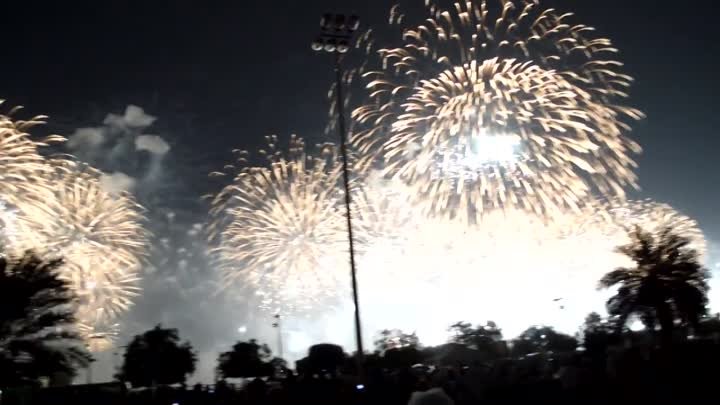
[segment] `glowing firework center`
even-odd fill
[[[487,134],[482,130],[475,133],[472,137],[470,143],[470,147],[464,147],[465,150],[460,161],[460,165],[470,168],[476,168],[476,170],[488,164],[511,164],[519,158],[520,150],[520,137],[513,135],[495,135]]]

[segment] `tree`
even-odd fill
[[[605,358],[608,348],[621,342],[621,336],[616,333],[617,329],[613,320],[609,320],[604,318],[597,313],[591,312],[586,318],[581,330],[581,334],[583,341],[583,346],[590,357],[595,358]]]
[[[618,252],[628,257],[636,264],[632,267],[620,267],[606,274],[600,281],[600,288],[619,286],[616,294],[607,301],[608,313],[617,316],[622,328],[632,314],[638,316],[650,331],[654,330],[657,323],[660,327],[661,342],[665,345],[670,344],[675,321],[696,328],[700,319],[706,312],[708,285],[708,271],[700,265],[697,252],[690,247],[690,240],[673,232],[672,228],[664,228],[656,235],[637,227],[630,233],[631,241],[626,245],[616,248]]]
[[[177,329],[165,329],[159,325],[141,335],[136,335],[127,347],[124,356],[124,361],[118,377],[121,381],[126,381],[131,383],[133,387],[141,387],[154,386],[158,384],[165,384],[184,383],[187,376],[195,371],[196,356],[189,341],[181,344]]]
[[[495,347],[497,342],[502,341],[502,332],[493,321],[489,321],[484,325],[479,325],[473,329],[472,324],[464,322],[458,322],[450,326],[449,331],[452,333],[451,342],[458,343],[477,350],[482,350]]]
[[[710,338],[716,341],[720,341],[720,314],[715,314],[714,316],[710,316],[706,317],[701,320],[697,329],[696,334],[701,337]]]
[[[450,342],[460,344],[480,352],[486,360],[495,359],[506,356],[506,346],[503,340],[502,332],[495,322],[489,321],[484,325],[479,325],[473,328],[472,324],[465,322],[458,322],[450,326],[449,331],[452,335]]]
[[[223,378],[242,378],[268,376],[272,373],[274,366],[270,363],[271,355],[271,351],[266,344],[259,345],[254,338],[247,342],[238,342],[232,348],[232,350],[221,354],[218,359],[218,370]]]
[[[0,383],[6,386],[10,386],[36,382],[41,376],[49,377],[57,373],[74,375],[76,369],[87,365],[91,358],[84,348],[80,337],[74,329],[75,317],[73,307],[75,297],[67,282],[58,276],[57,269],[62,264],[62,260],[44,261],[29,252],[17,259],[0,257],[0,296],[2,300],[0,307]]]
[[[335,374],[338,370],[346,362],[346,356],[342,347],[334,344],[323,343],[310,346],[307,357],[298,361],[297,364],[298,371],[302,374],[327,373]]]
[[[424,358],[423,353],[415,346],[408,346],[404,347],[401,347],[389,349],[384,352],[382,360],[382,364],[389,369],[404,369],[423,362]]]
[[[520,336],[513,341],[513,346],[512,351],[515,356],[521,356],[533,353],[538,353],[542,352],[553,353],[572,351],[576,349],[578,345],[577,340],[571,336],[555,331],[552,327],[544,326],[533,326],[524,331]]]
[[[415,333],[408,334],[398,329],[386,329],[379,332],[378,338],[374,341],[376,350],[382,353],[388,350],[409,347],[417,348],[419,345],[419,339]]]

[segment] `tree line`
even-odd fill
[[[599,281],[599,288],[618,288],[607,304],[608,317],[590,313],[576,337],[560,333],[547,326],[532,326],[515,339],[505,340],[500,326],[491,321],[478,326],[464,321],[451,325],[449,344],[433,347],[422,347],[419,336],[398,330],[381,330],[375,343],[375,352],[367,355],[365,368],[388,370],[419,366],[496,365],[508,359],[523,360],[534,358],[554,359],[564,353],[581,353],[584,359],[601,362],[607,359],[609,349],[638,341],[669,350],[675,343],[691,339],[719,337],[720,319],[707,316],[708,270],[703,267],[689,239],[675,233],[669,228],[653,233],[637,227],[629,231],[630,242],[616,249],[632,260],[633,266],[613,269]],[[76,298],[66,282],[57,273],[61,260],[43,261],[30,252],[19,258],[5,257],[0,260],[0,295],[5,303],[0,307],[0,387],[37,384],[39,380],[60,373],[70,375],[89,364],[92,358],[84,348],[80,337],[72,327],[75,321],[72,304]],[[178,331],[158,326],[133,338],[126,348],[122,365],[116,377],[137,387],[183,383],[195,370],[197,357],[190,343],[181,341]],[[218,357],[217,372],[219,378],[246,378],[293,374],[285,360],[275,357],[267,345],[251,340],[238,342]],[[337,345],[320,344],[310,347],[307,357],[297,362],[295,373],[323,374],[356,373],[356,362]],[[628,320],[640,319],[646,328],[642,333],[628,330]]]

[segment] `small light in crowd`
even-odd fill
[[[364,384],[357,384],[356,387],[357,390],[364,390],[365,387]]]
[[[641,331],[645,329],[645,325],[638,319],[636,319],[630,323],[629,328],[632,332],[637,332]]]

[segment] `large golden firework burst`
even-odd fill
[[[19,233],[26,235],[23,239],[24,246],[14,247],[18,249],[33,249],[43,256],[63,258],[64,263],[61,269],[61,275],[70,282],[80,299],[79,322],[88,324],[95,321],[83,318],[83,314],[92,314],[93,318],[100,314],[108,318],[114,318],[128,309],[138,292],[139,273],[144,259],[147,254],[148,236],[144,226],[143,210],[129,194],[113,193],[102,189],[99,172],[82,164],[62,159],[54,159],[46,162],[52,169],[46,180],[52,187],[38,189],[31,199],[18,203],[15,217],[23,219],[16,225]]]
[[[15,120],[9,115],[0,115],[0,220],[3,248],[10,254],[31,250],[46,258],[62,258],[61,276],[67,280],[79,298],[78,314],[78,326],[94,350],[111,344],[110,338],[117,329],[112,320],[128,309],[138,292],[139,270],[146,255],[148,236],[144,226],[143,210],[129,194],[108,192],[100,183],[101,173],[83,164],[67,159],[49,159],[42,156],[37,149],[50,143],[64,141],[61,136],[50,136],[41,141],[33,141],[27,131],[32,126],[43,123],[46,117],[38,116],[27,121]],[[106,329],[109,324],[114,332],[97,332]],[[104,335],[101,345],[99,335]]]
[[[17,216],[17,204],[22,204],[43,202],[36,199],[51,186],[47,181],[48,175],[52,170],[37,150],[51,142],[62,142],[64,138],[57,136],[51,136],[39,141],[33,140],[27,132],[33,126],[44,123],[45,116],[37,116],[27,120],[16,120],[11,116],[21,108],[17,106],[6,115],[0,114],[0,240],[6,249],[11,249],[17,245],[25,245],[23,239],[27,237],[18,230],[25,218]],[[0,100],[1,106],[4,100]]]
[[[45,186],[43,174],[47,173],[50,169],[45,163],[44,158],[38,153],[38,148],[46,145],[50,142],[58,142],[65,139],[58,136],[51,136],[39,141],[32,140],[27,130],[36,125],[44,123],[45,116],[37,116],[27,120],[14,120],[11,115],[21,108],[17,107],[6,115],[0,114],[0,169],[0,198],[7,203],[12,203],[25,197],[27,192],[41,186]],[[0,100],[1,106],[4,100]]]
[[[593,28],[570,22],[572,13],[561,14],[552,9],[543,9],[537,0],[478,0],[463,2],[427,1],[427,19],[421,24],[411,26],[397,8],[393,8],[391,22],[402,29],[401,44],[378,50],[379,69],[365,73],[370,100],[353,112],[356,130],[352,139],[361,154],[359,167],[366,169],[381,166],[386,175],[400,179],[410,187],[416,203],[427,213],[476,223],[491,209],[523,209],[549,218],[566,209],[578,210],[592,200],[595,192],[607,197],[624,198],[624,188],[636,185],[633,157],[641,148],[623,134],[630,129],[626,121],[640,118],[642,113],[621,104],[632,79],[618,71],[622,64],[614,59],[617,51],[607,39],[593,37]]]
[[[285,313],[306,310],[325,298],[334,297],[338,292],[338,274],[346,275],[341,270],[346,262],[347,243],[344,218],[340,209],[343,199],[340,184],[342,173],[334,145],[322,145],[316,157],[307,156],[302,138],[293,137],[290,141],[290,153],[286,156],[277,150],[277,137],[268,137],[269,148],[260,152],[269,162],[262,166],[248,166],[247,152],[240,152],[238,170],[231,184],[226,187],[213,199],[211,236],[218,244],[214,251],[219,262],[226,288],[239,285],[256,293],[260,307]]]

